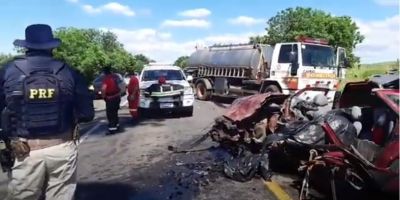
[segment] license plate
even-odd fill
[[[172,103],[161,103],[160,106],[160,108],[173,108],[174,106],[174,104]]]

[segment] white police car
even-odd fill
[[[185,116],[193,116],[193,111],[194,95],[193,90],[188,81],[191,81],[192,77],[190,76],[186,77],[182,70],[178,66],[162,65],[150,65],[144,67],[139,77],[140,97],[139,108],[139,112],[142,115],[146,115],[150,113],[165,112],[173,112]]]

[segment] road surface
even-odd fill
[[[195,102],[194,117],[181,118],[174,116],[164,115],[160,117],[138,121],[133,121],[124,105],[120,111],[120,119],[123,131],[114,135],[106,135],[107,125],[102,101],[95,101],[96,119],[91,123],[82,125],[80,142],[79,147],[77,199],[189,199],[201,200],[206,199],[231,200],[250,199],[254,200],[285,199],[281,196],[276,196],[276,191],[268,190],[261,179],[255,179],[249,182],[243,183],[233,181],[224,177],[221,172],[221,160],[230,155],[218,148],[216,144],[208,140],[196,149],[209,149],[202,151],[187,153],[175,154],[168,150],[168,146],[178,146],[190,143],[201,136],[212,123],[214,118],[222,114],[228,105],[223,103],[205,102],[199,101]],[[289,185],[292,179],[279,176],[275,178],[280,183],[286,183],[285,191],[292,195],[297,194]],[[0,200],[5,196],[7,179],[0,172]]]

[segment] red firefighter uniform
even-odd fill
[[[139,115],[138,110],[139,100],[140,94],[139,85],[139,81],[137,77],[138,76],[133,75],[132,77],[131,75],[130,81],[128,87],[128,98],[130,114],[131,114],[133,118],[138,118]]]

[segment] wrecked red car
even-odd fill
[[[279,93],[266,93],[249,96],[238,99],[233,102],[231,106],[224,115],[216,119],[214,125],[210,131],[209,134],[213,140],[221,143],[236,144],[244,144],[250,147],[255,146],[262,143],[269,134],[282,131],[281,128],[286,124],[293,121],[309,121],[326,112],[331,110],[332,106],[328,101],[327,95],[329,90],[325,88],[310,87],[301,90],[291,96]],[[311,98],[309,93],[315,93]],[[258,145],[258,150],[261,148]]]
[[[269,155],[268,162],[272,163],[274,155],[278,162],[287,161],[284,165],[306,170],[305,179],[302,186],[301,197],[307,196],[309,175],[322,176],[317,172],[311,170],[321,167],[329,172],[338,170],[338,172],[324,179],[331,186],[327,192],[332,194],[333,199],[342,199],[349,194],[340,188],[341,184],[335,183],[341,181],[347,184],[347,188],[353,188],[361,192],[370,190],[398,194],[398,167],[399,163],[398,124],[399,97],[398,80],[388,80],[384,77],[379,77],[379,82],[372,80],[347,84],[338,102],[337,109],[332,110],[323,97],[324,88],[306,88],[291,96],[280,94],[260,94],[247,97],[236,100],[224,115],[216,120],[215,124],[209,133],[213,140],[230,147],[245,147],[255,154],[259,153],[263,154],[265,149],[271,149],[265,154]],[[263,159],[251,159],[247,156],[239,156],[225,167],[225,173],[230,177],[241,180],[249,180],[242,177],[250,173],[254,167]],[[307,91],[316,92],[312,90],[316,90],[322,93],[311,100],[299,97]],[[277,155],[271,152],[279,152]],[[336,190],[336,186],[341,189]]]
[[[283,161],[283,158],[291,161],[284,165],[288,165],[295,169],[300,165],[300,160],[308,158],[309,145],[325,144],[323,128],[318,124],[324,117],[326,112],[330,111],[333,105],[329,103],[327,96],[329,90],[325,88],[313,88],[309,87],[301,90],[290,96],[277,93],[268,93],[253,95],[235,100],[224,115],[216,119],[214,125],[208,134],[213,140],[218,142],[232,153],[232,158],[225,163],[224,168],[225,175],[235,180],[242,181],[248,181],[257,174],[267,180],[271,175],[270,160],[279,156],[278,160]],[[338,130],[339,133],[349,131],[357,132],[347,127],[349,123],[340,119],[341,121],[330,120],[338,124],[345,124],[338,126],[334,126],[334,130]],[[272,152],[283,152],[282,156]]]
[[[329,187],[321,189],[332,195],[333,199],[351,199],[357,197],[364,197],[377,198],[370,195],[379,194],[379,199],[399,199],[399,101],[400,93],[398,87],[398,78],[390,85],[386,85],[386,88],[382,88],[382,84],[378,84],[374,81],[355,82],[347,84],[340,99],[339,104],[339,108],[345,108],[357,106],[361,111],[359,120],[353,123],[358,124],[358,136],[348,145],[344,145],[342,140],[336,140],[334,146],[327,146],[318,148],[319,156],[315,150],[314,155],[310,157],[310,161],[305,164],[302,168],[306,171],[302,190],[301,197],[307,196],[307,184],[309,180],[314,180],[313,186],[318,188],[326,184],[327,179]],[[337,134],[329,126],[325,126],[324,130],[334,141]],[[321,178],[325,180],[325,184],[321,183]],[[355,194],[353,197],[348,194]]]

